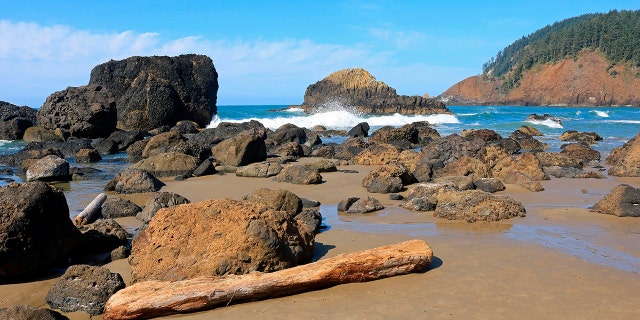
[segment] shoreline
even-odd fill
[[[215,175],[179,181],[168,180],[162,190],[177,193],[194,202],[225,197],[237,200],[258,188],[287,189],[302,197],[320,201],[323,220],[330,227],[316,236],[315,260],[415,238],[424,239],[434,250],[434,262],[427,272],[384,279],[366,283],[350,284],[284,297],[244,303],[191,314],[164,317],[170,319],[246,318],[250,316],[262,318],[414,318],[420,317],[493,319],[510,318],[515,314],[524,319],[544,318],[629,319],[640,312],[640,244],[637,240],[640,220],[632,218],[623,218],[591,212],[587,209],[618,184],[623,183],[640,186],[640,178],[574,179],[562,178],[542,181],[545,191],[531,192],[515,185],[507,185],[507,190],[500,192],[522,203],[527,210],[527,217],[494,222],[475,222],[451,221],[432,217],[430,212],[413,212],[401,208],[385,194],[369,194],[360,184],[364,176],[377,166],[348,165],[337,168],[358,171],[354,173],[340,172],[322,173],[324,182],[319,185],[297,185],[276,182],[270,179],[237,177],[233,174]],[[44,299],[55,278],[25,283],[0,285],[0,308],[24,303],[39,307],[48,307]],[[385,210],[363,215],[345,215],[336,211],[336,203],[345,197],[372,195],[385,205]],[[131,270],[124,258],[105,265],[115,272],[119,272],[128,284]],[[125,228],[134,229],[139,222],[134,218],[117,219]],[[87,313],[78,312],[65,315],[72,319],[90,319]],[[143,201],[148,195],[123,196],[135,202]]]

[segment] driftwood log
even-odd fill
[[[423,240],[409,240],[401,243],[337,256],[312,263],[270,273],[255,272],[244,275],[231,275],[220,277],[203,277],[173,282],[151,281],[139,282],[117,292],[107,301],[104,311],[103,318],[107,320],[122,319],[144,319],[159,316],[210,309],[235,302],[281,296],[328,287],[345,283],[362,282],[414,272],[424,272],[432,260],[433,254],[431,249]]]
[[[74,222],[75,225],[78,226],[89,224],[95,221],[98,217],[101,212],[101,207],[107,198],[107,196],[105,193],[101,193],[95,197],[83,211],[75,217]]]

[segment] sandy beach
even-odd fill
[[[243,178],[230,174],[193,178],[186,181],[169,181],[162,190],[177,193],[194,202],[225,197],[238,199],[258,188],[287,189],[302,197],[320,201],[324,222],[329,228],[316,236],[316,259],[322,259],[342,253],[371,248],[414,238],[424,239],[434,251],[434,259],[429,271],[364,283],[350,284],[284,297],[227,306],[208,311],[166,317],[178,319],[328,319],[421,319],[633,319],[640,313],[640,220],[636,218],[621,218],[592,212],[587,209],[621,182],[640,187],[639,178],[575,179],[555,179],[543,182],[545,191],[535,193],[510,184],[503,193],[523,203],[527,211],[527,217],[492,223],[471,223],[433,218],[429,212],[413,212],[398,207],[399,201],[390,200],[387,194],[371,194],[386,206],[386,210],[364,215],[337,214],[336,205],[342,198],[368,195],[360,185],[362,180],[373,167],[352,165],[338,168],[358,171],[323,173],[323,183],[319,185],[295,185],[257,178]],[[54,279],[0,286],[0,308],[18,304],[46,307],[45,296]],[[118,260],[107,265],[112,271],[120,273],[126,281],[130,280],[130,271],[126,260]],[[129,228],[134,228],[138,222],[132,217],[118,221]],[[87,313],[66,314],[71,319],[90,319]],[[144,203],[145,195],[139,195],[128,199]]]

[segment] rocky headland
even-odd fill
[[[361,68],[352,68],[334,72],[325,78],[307,87],[301,107],[306,111],[310,113],[323,110],[330,110],[339,106],[349,108],[354,108],[360,112],[368,114],[391,114],[395,113],[406,114],[434,114],[451,113],[444,104],[436,100],[419,96],[410,96],[398,95],[395,89],[378,80],[367,71]]]
[[[483,75],[472,76],[455,84],[435,99],[449,105],[507,105],[530,106],[611,106],[615,105],[628,106],[640,106],[640,92],[636,89],[640,86],[639,69],[625,64],[612,64],[602,52],[586,50],[573,57],[568,57],[559,61],[538,66],[522,73],[518,86],[507,91],[503,89],[504,79]]]

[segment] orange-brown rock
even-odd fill
[[[159,210],[146,228],[133,240],[130,260],[133,281],[153,280],[168,281],[182,280],[202,276],[216,276],[230,274],[242,274],[254,271],[271,272],[309,262],[313,254],[314,232],[300,225],[293,216],[285,211],[276,210],[266,205],[247,201],[236,201],[228,199],[218,199],[170,207]]]
[[[377,81],[375,77],[361,67],[337,71],[307,88],[302,107],[308,112],[339,107],[351,107],[361,112],[383,114],[395,113],[408,114],[426,114],[451,113],[444,104],[434,99],[425,98],[420,96],[408,96],[398,95],[395,89],[380,81]]]
[[[392,145],[383,143],[381,144],[374,144],[370,146],[361,152],[353,158],[353,163],[361,165],[382,165],[397,162],[400,156],[400,150],[396,147]]]
[[[578,55],[576,59],[570,58],[536,67],[523,73],[519,86],[504,94],[499,90],[502,84],[500,80],[481,75],[470,77],[457,83],[440,95],[438,99],[449,105],[572,105],[591,106],[614,105],[640,105],[640,78],[636,77],[639,69],[622,64],[612,66],[601,52],[585,50]]]
[[[608,173],[613,176],[623,176],[636,177],[640,176],[640,133],[627,142],[622,146],[614,149],[606,159],[605,163],[611,166]]]
[[[463,191],[446,189],[437,193],[435,196],[437,203],[434,213],[434,217],[445,218],[451,220],[465,220],[469,222],[484,221],[497,221],[517,217],[525,217],[526,211],[522,204],[507,196],[494,195],[478,190],[469,190]]]

